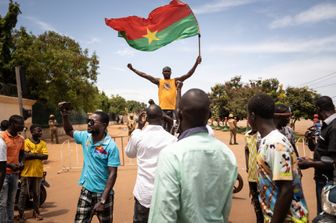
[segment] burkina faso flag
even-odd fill
[[[105,19],[105,24],[118,31],[119,37],[123,37],[132,48],[144,51],[153,51],[172,42],[172,41],[189,37],[199,34],[199,29],[197,21],[193,13],[188,5],[178,0],[173,0],[168,4],[155,9],[150,13],[147,19],[136,16],[132,16],[121,18],[117,18]]]

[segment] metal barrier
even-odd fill
[[[69,172],[72,170],[78,169],[82,169],[82,164],[83,166],[82,159],[81,161],[78,153],[82,151],[77,149],[82,145],[80,145],[75,143],[74,150],[72,145],[70,145],[70,141],[71,140],[67,139],[62,144],[60,151],[60,155],[61,169],[57,172],[58,174],[62,173]],[[113,139],[120,151],[119,152],[121,160],[121,166],[125,166],[125,145],[127,145],[129,136],[114,136]],[[73,161],[72,154],[75,153],[75,159],[73,163]]]
[[[301,149],[301,152],[303,152],[298,154],[302,154],[300,156],[306,157],[307,156],[306,149],[307,147],[306,146],[305,137],[298,137],[296,141],[297,149],[299,150],[300,147]],[[301,142],[301,147],[299,145]]]
[[[117,147],[122,151],[118,153],[121,154],[121,166],[125,166],[125,150],[124,152],[125,148],[124,147],[125,143],[125,139],[127,139],[126,142],[126,146],[128,141],[129,136],[116,136],[112,137],[115,142],[117,145]]]
[[[60,152],[61,170],[60,170],[57,172],[58,174],[71,171],[71,170],[76,169],[80,169],[82,168],[82,164],[79,163],[78,145],[76,143],[75,146],[75,153],[76,155],[75,160],[76,158],[75,163],[76,165],[80,164],[80,166],[73,166],[72,160],[72,156],[71,155],[73,151],[70,145],[70,141],[71,140],[67,139],[62,144]],[[66,152],[64,151],[65,149],[65,147],[67,147]]]

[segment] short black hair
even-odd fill
[[[109,121],[109,117],[107,113],[101,111],[97,111],[93,113],[97,115],[101,118],[99,118],[101,122],[106,124],[108,127]]]
[[[275,107],[275,113],[287,113],[291,112],[290,107],[284,104],[276,104]]]
[[[23,121],[21,122],[24,122],[24,120],[22,116],[18,115],[12,115],[9,119],[9,123],[10,125],[13,124]]]
[[[171,71],[171,68],[169,66],[165,66],[162,70],[163,71],[168,70],[166,71]]]
[[[258,116],[265,119],[269,119],[273,118],[275,108],[273,99],[271,96],[264,94],[261,93],[257,94],[251,98],[250,99],[248,103],[248,111],[249,113],[253,113]]]
[[[34,131],[32,130],[36,128],[41,128],[41,126],[37,124],[32,124],[30,127],[30,132]]]
[[[2,131],[3,131],[7,130],[10,124],[8,120],[5,120],[1,121],[0,127]]]
[[[335,107],[332,100],[329,96],[322,96],[320,97],[315,100],[315,104],[320,110],[325,111],[334,111],[335,109]]]
[[[160,106],[155,104],[153,104],[149,105],[146,109],[146,113],[148,121],[149,120],[161,119],[163,115],[163,114],[162,110]]]

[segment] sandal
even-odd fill
[[[43,217],[38,213],[34,211],[33,213],[33,217],[35,217],[36,221],[39,221],[43,220]]]

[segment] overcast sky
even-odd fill
[[[202,37],[201,38],[202,63],[191,78],[185,81],[183,92],[191,88],[201,88],[207,92],[217,83],[224,83],[236,75],[241,75],[244,81],[259,79],[276,78],[286,86],[302,86],[307,85],[322,94],[336,98],[336,15],[336,1],[308,0],[214,0],[186,0],[194,12],[199,22]],[[147,102],[150,97],[157,101],[157,87],[148,81],[137,76],[126,68],[127,63],[132,63],[135,68],[157,77],[162,77],[161,71],[164,66],[172,66],[173,78],[187,73],[194,63],[198,54],[198,41],[196,37],[176,41],[164,47],[153,52],[146,52],[138,51],[129,47],[124,39],[117,37],[117,32],[106,26],[103,18],[116,18],[134,15],[145,17],[155,8],[169,3],[169,1],[157,0],[153,1],[143,0],[115,0],[111,1],[103,0],[98,1],[80,0],[18,0],[22,13],[19,17],[17,27],[23,26],[36,35],[40,34],[48,30],[52,30],[75,39],[84,48],[88,48],[90,53],[96,52],[100,61],[99,74],[97,84],[98,88],[109,95],[118,94],[129,100],[135,100]],[[2,16],[7,12],[8,1],[0,1],[0,12]]]

